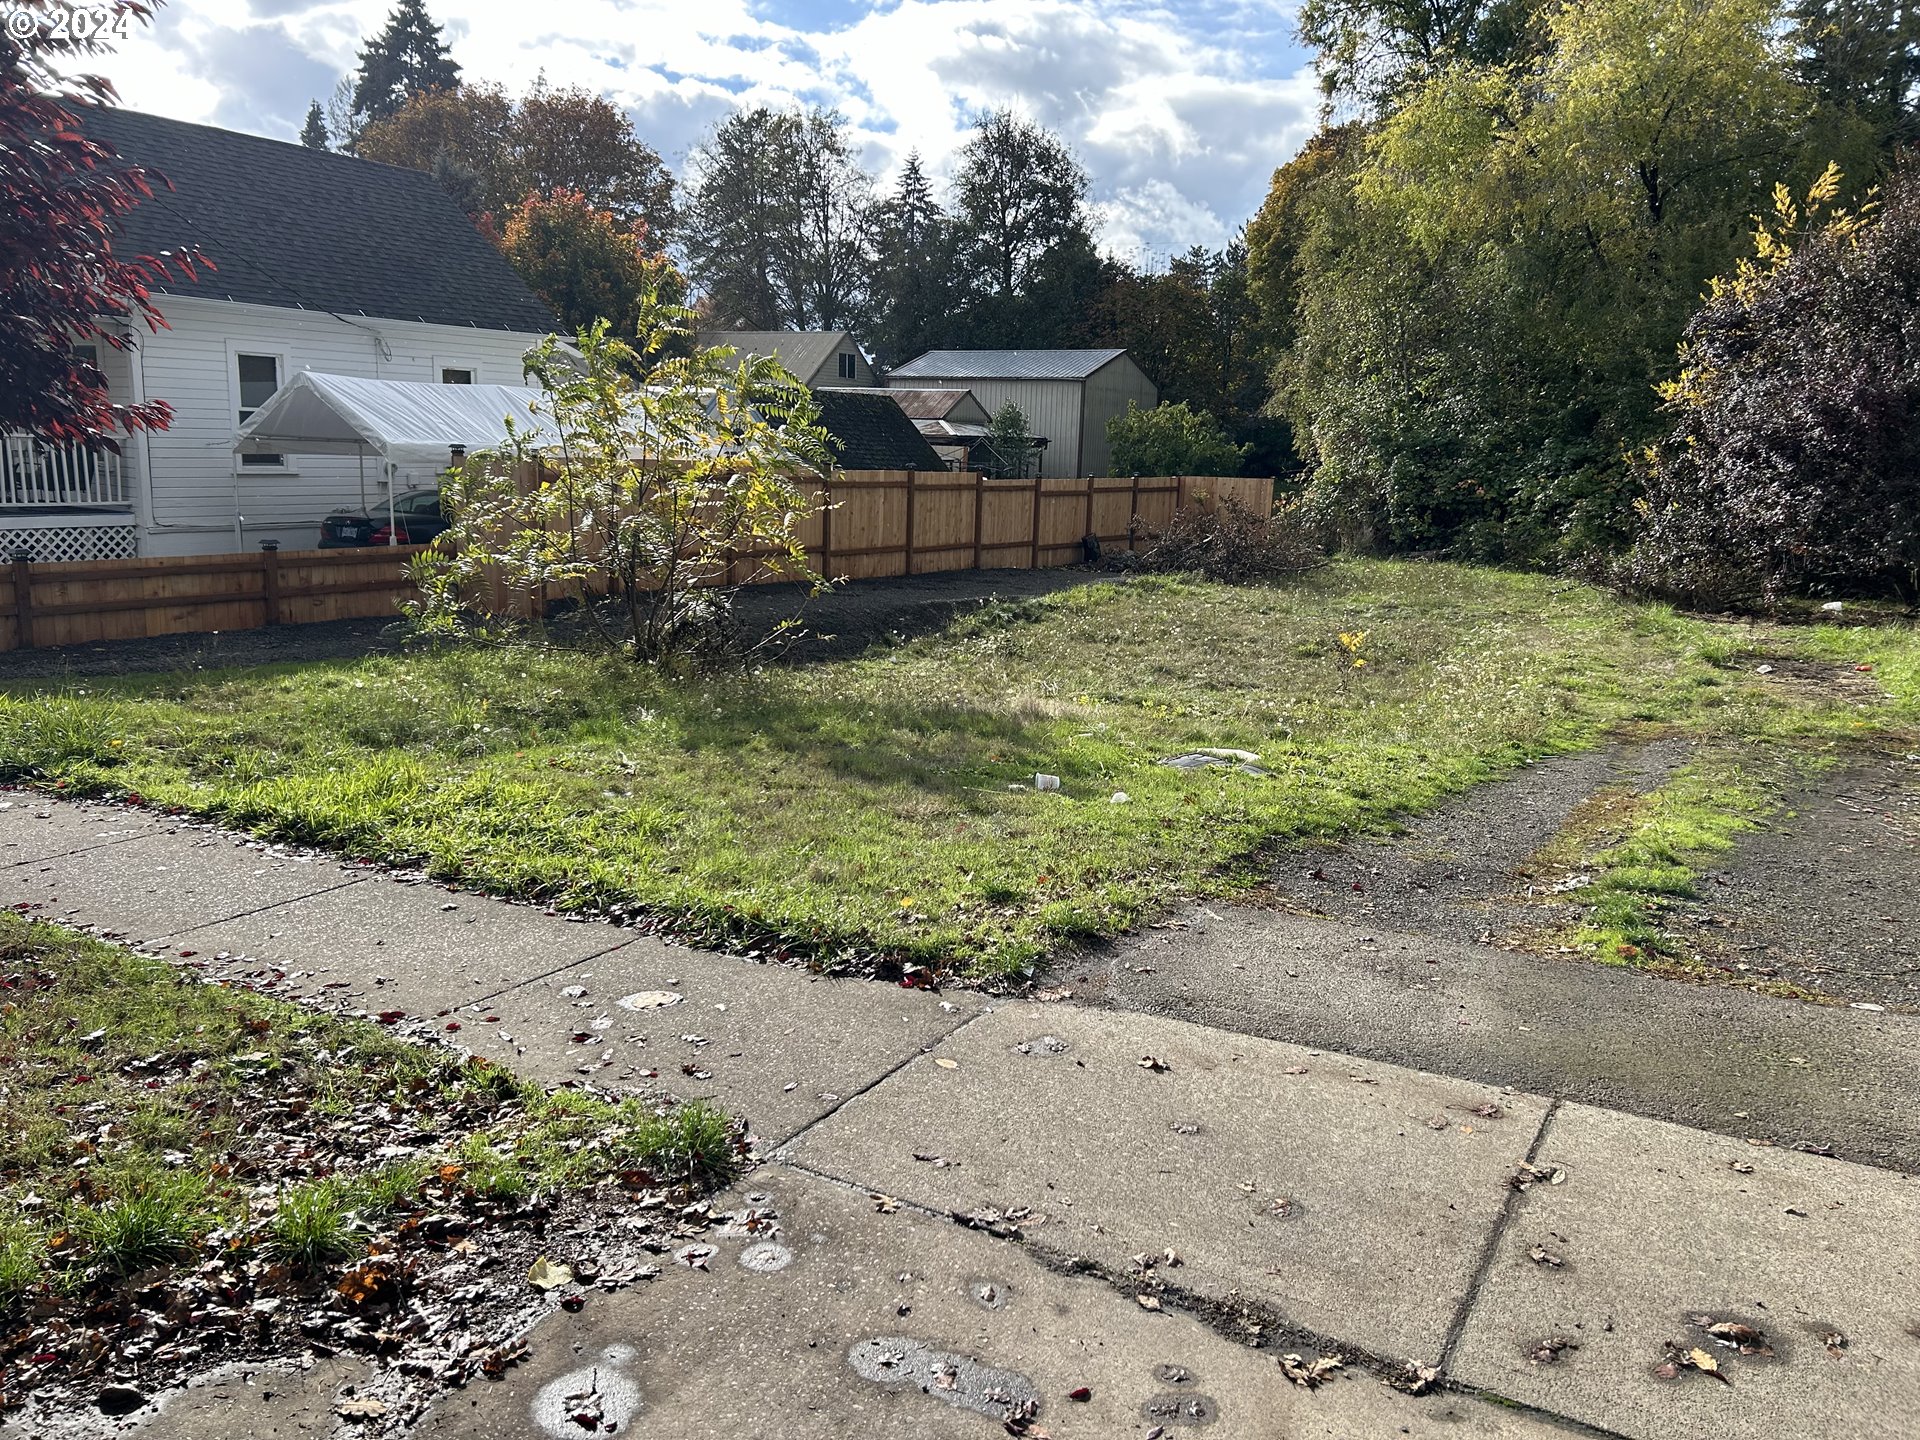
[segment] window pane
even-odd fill
[[[241,408],[248,413],[262,404],[273,395],[278,386],[278,357],[242,354],[237,357],[237,362]]]
[[[474,383],[472,370],[464,368],[443,368],[441,372],[441,383],[452,385],[470,385]]]
[[[284,456],[276,454],[250,454],[239,457],[242,468],[257,467],[270,467],[275,468],[282,467],[285,463]]]

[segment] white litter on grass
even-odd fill
[[[1035,789],[1039,791],[1058,791],[1060,787],[1060,780],[1059,776],[1043,773],[1035,773]]]
[[[1825,602],[1820,608],[1823,612],[1837,614],[1844,612],[1844,603],[1840,601]]]
[[[1884,1012],[1885,1008],[1882,1004],[1863,1002],[1854,1002],[1848,1007],[1857,1010],[1872,1012]]]
[[[1110,798],[1110,803],[1115,805],[1129,803],[1130,797],[1125,791],[1115,791]]]

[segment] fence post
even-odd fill
[[[261,543],[265,606],[265,626],[272,627],[282,623],[280,578],[277,541],[268,540]]]
[[[975,498],[973,532],[973,553],[972,568],[977,571],[982,568],[983,556],[983,521],[985,482],[984,472],[975,472],[974,477],[974,490]]]
[[[831,560],[832,549],[831,542],[831,519],[832,511],[829,479],[823,475],[821,485],[822,550],[821,573],[828,582],[833,579]]]
[[[1031,547],[1030,568],[1038,569],[1040,565],[1041,507],[1041,477],[1036,473],[1033,483],[1033,495],[1031,517]]]
[[[1087,488],[1086,503],[1086,521],[1083,535],[1094,535],[1095,504],[1094,481],[1093,476],[1087,476],[1086,481]]]
[[[18,648],[30,648],[35,644],[33,633],[31,553],[23,548],[15,551],[12,556],[12,571]]]
[[[1138,552],[1138,525],[1140,486],[1140,477],[1135,473],[1131,478],[1130,512],[1127,530],[1129,552]]]
[[[916,484],[917,472],[910,470],[906,472],[907,478],[905,521],[905,550],[903,562],[903,576],[910,576],[914,573]]]

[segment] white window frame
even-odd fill
[[[858,378],[858,356],[856,352],[838,352],[838,378],[842,380],[853,380]]]
[[[229,340],[227,344],[227,378],[229,393],[229,412],[234,418],[236,440],[241,422],[239,416],[241,409],[238,361],[241,355],[267,357],[275,359],[277,370],[276,391],[288,383],[293,372],[288,352],[268,344],[255,344]],[[240,476],[263,475],[290,475],[298,473],[287,454],[282,453],[279,465],[243,465],[241,455],[230,455],[233,473]]]
[[[444,379],[445,372],[449,370],[459,370],[467,372],[471,377],[470,384],[482,383],[480,365],[475,361],[457,357],[435,356],[433,360],[433,383],[443,384],[452,383]]]

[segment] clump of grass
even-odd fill
[[[15,1211],[0,1212],[0,1305],[9,1305],[40,1282],[45,1272],[47,1262],[45,1236],[41,1228]]]
[[[0,781],[56,776],[79,766],[109,767],[118,763],[124,750],[126,733],[121,706],[82,694],[50,694],[19,700],[0,695]]]
[[[299,1271],[308,1272],[348,1259],[359,1251],[362,1222],[354,1207],[355,1191],[339,1177],[328,1177],[300,1184],[282,1194],[268,1227],[266,1247],[270,1255]]]
[[[158,1176],[130,1185],[125,1192],[101,1204],[77,1203],[68,1209],[68,1230],[85,1258],[123,1275],[175,1260],[188,1251],[211,1224],[205,1180],[195,1173]]]
[[[663,1114],[649,1116],[618,1139],[619,1152],[637,1168],[647,1169],[662,1181],[715,1189],[735,1177],[742,1162],[743,1146],[740,1125],[725,1113],[701,1100],[680,1105]]]
[[[1596,873],[1594,881],[1575,894],[1591,908],[1571,938],[1577,947],[1606,962],[1631,964],[1679,957],[1661,922],[1669,901],[1696,897],[1700,868],[1713,857],[1731,850],[1741,835],[1759,825],[1778,807],[1780,786],[1788,770],[1780,763],[1741,757],[1731,752],[1710,753],[1675,771],[1663,785],[1645,795],[1631,798],[1613,820],[1621,829],[1616,842],[1583,861]]]

